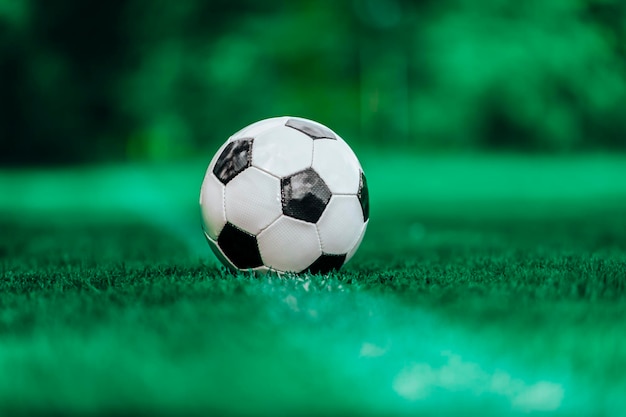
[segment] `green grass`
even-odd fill
[[[0,365],[0,414],[127,414],[131,412],[155,415],[203,414],[260,415],[501,415],[505,414],[624,415],[626,383],[626,194],[621,178],[626,178],[626,163],[615,156],[555,160],[489,156],[417,158],[386,156],[365,158],[372,196],[372,219],[366,239],[352,262],[341,272],[325,276],[268,276],[232,275],[217,265],[201,236],[195,204],[202,163],[181,167],[107,167],[48,172],[25,171],[0,174]],[[86,199],[78,190],[91,190],[94,199]],[[148,201],[154,208],[147,212],[141,202]]]

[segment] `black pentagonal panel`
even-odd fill
[[[345,261],[347,255],[335,255],[323,254],[310,266],[306,269],[310,272],[314,274],[326,274],[332,271],[335,271],[341,268]]]
[[[313,139],[323,139],[323,138],[336,140],[336,136],[331,130],[324,126],[319,125],[306,120],[289,118],[285,125],[286,126],[293,128],[309,136]]]
[[[230,223],[227,223],[221,232],[218,238],[218,244],[224,253],[235,266],[240,269],[248,269],[258,267],[263,265],[256,238],[252,235],[239,229]]]
[[[252,138],[245,138],[236,140],[230,143],[224,148],[215,165],[213,171],[214,175],[224,184],[226,184],[241,172],[251,165]]]
[[[331,197],[331,192],[321,177],[311,167],[281,180],[281,186],[283,213],[288,216],[298,219],[313,223],[317,222],[327,205]]]
[[[369,195],[367,183],[366,178],[362,171],[361,173],[359,188],[357,195],[360,202],[363,214],[364,221],[367,221],[369,217]]]
[[[235,269],[231,262],[225,256],[220,250],[217,243],[207,237],[207,241],[212,251],[215,255],[222,263],[223,265],[232,270]]]

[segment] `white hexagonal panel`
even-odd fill
[[[280,180],[254,167],[249,167],[228,183],[225,190],[225,205],[226,219],[240,229],[255,235],[274,221],[282,214]]]
[[[342,140],[336,140],[322,139],[314,141],[313,160],[312,166],[318,173],[326,183],[333,194],[355,194],[358,190],[361,168],[358,160],[351,148]]]
[[[279,177],[283,177],[297,172],[310,167],[313,153],[313,140],[308,136],[294,129],[281,125],[267,130],[255,137],[252,152],[252,165],[262,169]]]
[[[368,219],[368,221],[364,223],[358,239],[355,243],[352,248],[348,253],[345,260],[344,264],[348,262],[354,255],[358,249],[364,237],[369,221]]]
[[[290,117],[284,117],[276,117],[262,120],[251,124],[245,127],[230,137],[229,141],[235,140],[240,138],[251,137],[255,137],[264,131],[270,129],[270,128],[284,125],[289,118]]]
[[[265,265],[276,270],[286,272],[299,272],[313,263],[322,253],[317,232],[315,225],[310,223],[284,216],[283,216],[257,236],[261,256]]]
[[[331,198],[329,203],[317,224],[322,250],[325,254],[347,254],[353,247],[360,235],[364,224],[361,206],[357,197],[348,195],[336,195]]]
[[[211,238],[216,239],[222,229],[227,222],[225,214],[224,203],[224,186],[212,173],[211,169],[208,169],[201,187],[200,196],[200,205],[203,224],[204,229]]]

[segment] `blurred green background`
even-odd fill
[[[189,1],[143,0],[88,2],[77,0],[0,0],[0,163],[7,165],[82,163],[101,161],[146,161],[181,159],[205,149],[209,156],[232,132],[259,119],[280,115],[301,115],[327,124],[357,148],[375,146],[429,151],[506,150],[547,153],[626,149],[626,2],[619,0],[533,0],[518,2],[499,0],[445,0],[271,1],[241,0]]]
[[[626,345],[626,1],[620,0],[387,0],[332,1],[182,0],[55,0],[0,0],[0,415],[112,415],[208,415],[520,415],[626,415]],[[280,278],[227,274],[210,252],[199,225],[198,193],[206,167],[219,145],[246,124],[278,115],[296,115],[320,121],[338,132],[356,150],[369,181],[372,214],[366,237],[353,260],[335,275]]]

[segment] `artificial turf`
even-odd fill
[[[0,173],[2,211],[0,230],[0,414],[94,414],[367,415],[490,415],[542,413],[561,415],[623,415],[626,386],[626,210],[626,160],[609,156],[566,159],[502,157],[414,158],[387,155],[365,159],[372,199],[372,217],[367,236],[353,261],[336,274],[276,277],[228,273],[217,264],[203,241],[197,218],[197,188],[203,167],[124,167]],[[71,191],[95,186],[97,204]],[[37,201],[39,185],[47,194]]]

